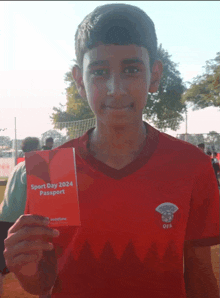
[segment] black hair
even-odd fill
[[[50,137],[46,139],[46,143],[49,142],[53,142],[53,138],[51,137]]]
[[[204,149],[205,147],[204,143],[202,143],[198,144],[199,149],[200,148],[203,148]]]
[[[82,69],[84,55],[88,50],[97,46],[100,42],[104,44],[128,45],[133,44],[144,47],[148,50],[150,61],[150,68],[151,72],[154,63],[157,57],[157,38],[153,21],[150,18],[144,11],[137,7],[127,4],[117,3],[113,3],[97,7],[94,11],[87,15],[79,25],[75,35],[75,47],[76,61],[79,67]]]
[[[207,151],[207,155],[211,156],[212,154],[212,152],[211,151]]]
[[[28,137],[26,138],[22,141],[21,148],[23,152],[37,151],[36,150],[38,149],[40,142],[38,138],[34,137]]]

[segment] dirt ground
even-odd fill
[[[3,287],[3,296],[2,294],[1,298],[38,298],[38,296],[32,295],[23,290],[16,278],[15,278],[13,274],[9,274],[5,277]],[[212,247],[211,255],[213,268],[214,273],[216,278],[218,282],[218,287],[219,285],[219,253],[220,245],[217,245]]]

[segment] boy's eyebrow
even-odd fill
[[[98,61],[91,62],[88,66],[88,68],[90,68],[94,66],[108,65],[109,64],[107,60],[96,60]]]
[[[137,63],[144,64],[144,63],[141,59],[137,58],[131,58],[127,59],[124,59],[122,62],[122,64],[132,64]],[[96,60],[98,61],[91,62],[88,66],[88,68],[90,68],[96,66],[109,65],[109,62],[106,60]]]
[[[141,59],[137,58],[130,58],[132,59],[127,59],[123,60],[123,62],[121,63],[126,64],[132,64],[137,63],[144,64],[144,63]]]

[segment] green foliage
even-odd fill
[[[8,149],[12,147],[12,141],[9,136],[0,136],[0,148],[6,149],[7,147]]]
[[[187,134],[187,137],[186,134],[181,134],[177,137],[180,139],[184,141],[186,141],[196,146],[201,143],[205,143],[205,138],[203,134]]]
[[[163,49],[160,43],[158,50],[158,60],[162,61],[163,67],[163,72],[161,80],[159,87],[158,92],[153,94],[148,94],[148,99],[147,104],[143,112],[147,114],[146,120],[152,121],[154,125],[159,129],[164,131],[168,128],[175,130],[179,129],[180,124],[183,120],[183,116],[181,114],[185,112],[186,108],[185,103],[181,102],[181,97],[184,91],[185,91],[185,87],[180,76],[180,73],[177,69],[177,64],[171,61],[170,56],[166,50]]]
[[[66,122],[75,121],[93,118],[95,117],[89,106],[87,99],[83,99],[79,94],[76,87],[75,83],[73,79],[71,70],[65,74],[65,76],[64,81],[69,85],[66,89],[66,98],[67,100],[66,105],[59,104],[61,105],[57,108],[58,107],[53,107],[53,111],[54,111],[51,117],[52,120],[55,126],[57,122]],[[67,128],[67,134],[68,138],[73,138],[77,137],[78,131],[77,123],[76,125],[73,124],[72,126]],[[62,126],[58,128],[61,130],[66,127],[65,126],[65,125]]]
[[[91,110],[88,103],[87,99],[83,99],[79,94],[75,85],[74,82],[66,89],[67,95],[67,102],[66,109],[67,113],[73,115],[74,117],[74,121],[92,118],[96,117],[95,116]]]
[[[42,134],[41,135],[41,142],[42,146],[45,145],[46,140],[48,137],[52,137],[54,142],[53,148],[57,147],[61,145],[67,141],[68,139],[67,137],[62,135],[62,134],[55,130],[49,130],[47,131]]]
[[[201,143],[204,143],[206,147],[207,151],[208,149],[211,151],[220,151],[220,134],[215,131],[211,131],[207,134],[187,134],[187,142],[188,142],[196,146]],[[177,137],[180,139],[184,141],[186,140],[185,137],[186,137],[185,134],[181,134]]]
[[[189,102],[193,105],[193,110],[203,109],[211,106],[220,108],[220,52],[218,52],[216,58],[206,61],[205,72],[204,74],[199,76],[195,77],[189,89],[183,94],[182,98],[182,102]]]
[[[186,107],[185,103],[181,102],[181,97],[185,89],[179,72],[176,68],[178,65],[171,61],[170,56],[160,45],[158,49],[158,59],[162,61],[163,65],[163,73],[158,92],[153,94],[148,94],[148,101],[143,113],[147,115],[146,120],[150,121],[159,129],[165,131],[168,127],[174,130],[178,129],[180,124],[183,120],[182,113],[185,111]],[[51,117],[54,124],[58,122],[76,121],[85,119],[94,118],[95,116],[91,110],[86,99],[81,98],[77,90],[72,77],[71,70],[65,74],[65,81],[68,85],[66,92],[67,101],[66,106],[60,104],[60,107],[56,108],[56,107],[53,108],[54,112]],[[68,135],[73,136],[69,128]]]
[[[63,106],[60,102],[59,107],[53,107],[53,111],[54,111],[50,117],[52,120],[54,124],[60,122],[64,122],[73,121],[74,119],[74,115],[70,114],[65,111],[66,107],[64,104]]]
[[[205,142],[211,151],[220,151],[220,133],[219,135],[216,131],[212,131],[208,133],[206,138],[205,141]]]

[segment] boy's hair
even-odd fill
[[[51,137],[50,137],[46,139],[46,143],[51,142],[53,142],[53,138]]]
[[[84,55],[88,50],[97,46],[101,43],[105,44],[128,45],[133,44],[144,47],[148,50],[150,61],[150,69],[151,71],[157,55],[157,39],[154,24],[153,22],[145,12],[139,8],[128,4],[113,3],[97,7],[95,10],[86,16],[78,27],[75,36],[75,53],[78,66],[82,69]]]
[[[26,138],[22,141],[21,148],[23,152],[37,151],[36,150],[38,149],[39,145],[39,143],[40,143],[38,138],[34,137],[28,137]]]

